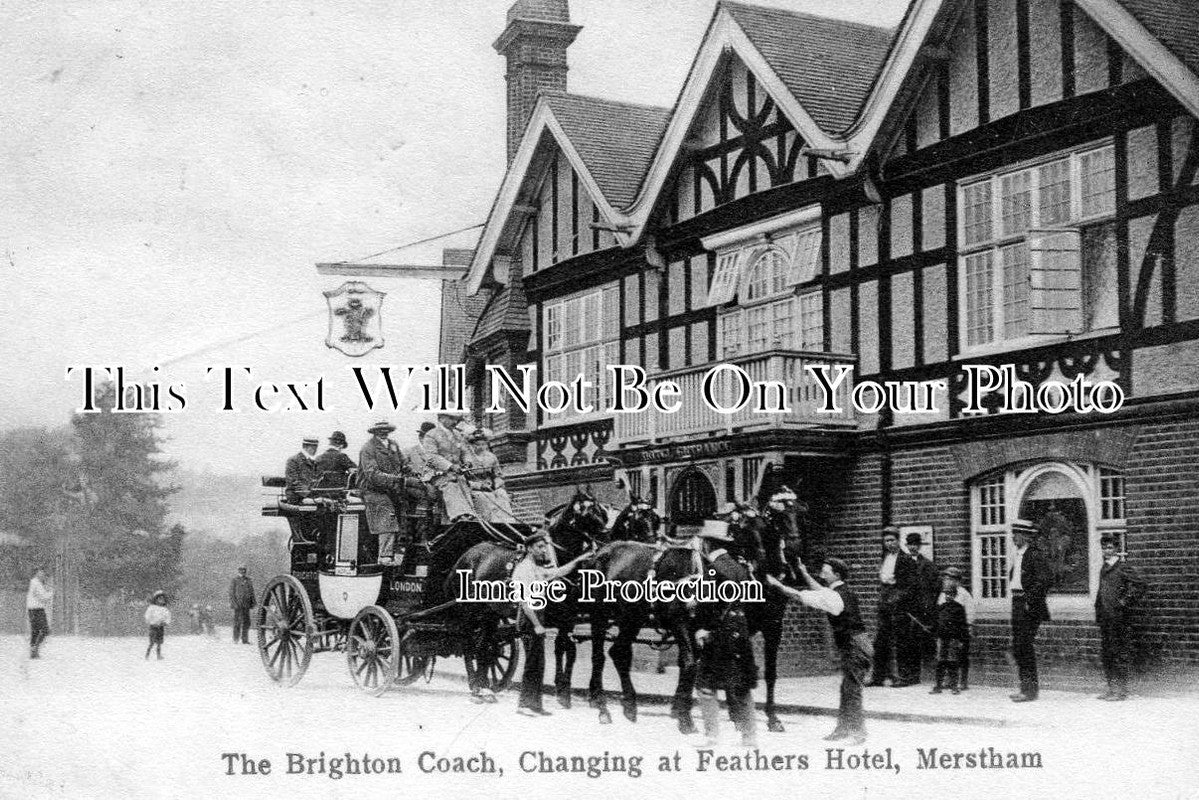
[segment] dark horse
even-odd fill
[[[629,541],[651,543],[656,542],[661,519],[650,504],[637,495],[632,495],[628,506],[618,515],[609,532],[609,540],[614,541]]]
[[[793,565],[801,553],[802,543],[798,519],[806,508],[791,490],[784,488],[768,497],[764,510],[759,514],[754,503],[741,503],[729,517],[730,533],[741,546],[742,553],[750,561],[754,577],[765,584],[767,574],[787,583],[794,583],[798,577]],[[765,709],[768,731],[781,732],[785,730],[775,711],[775,686],[777,678],[777,666],[787,597],[767,584],[762,592],[766,602],[746,604],[745,609],[751,634],[761,633],[764,641],[764,677],[766,685]]]
[[[682,603],[656,604],[618,601],[612,603],[596,602],[590,609],[592,675],[588,695],[590,705],[598,710],[600,723],[611,723],[602,680],[608,627],[614,624],[618,630],[608,653],[620,678],[622,712],[629,721],[636,721],[638,706],[636,690],[631,679],[633,645],[641,631],[652,621],[678,644],[680,673],[679,686],[672,706],[681,730],[688,733],[696,730],[691,717],[691,693],[697,667],[695,645],[689,623],[690,614]],[[602,548],[596,556],[593,567],[602,573],[605,580],[621,583],[641,583],[651,577],[657,581],[677,581],[696,576],[703,567],[699,551],[688,544],[655,546],[641,542],[615,541]]]
[[[491,663],[497,646],[497,631],[501,623],[514,617],[514,606],[510,603],[460,603],[453,608],[454,620],[465,633],[465,659],[471,693],[486,700],[494,700],[494,683],[487,671],[477,667]],[[558,562],[565,563],[597,545],[596,537],[603,535],[607,515],[587,489],[579,489],[576,495],[551,524],[550,530]],[[467,570],[474,580],[508,582],[513,567],[524,552],[509,544],[486,540],[474,545],[459,557],[445,582],[444,597],[451,598],[457,597],[458,571]],[[547,611],[547,627],[570,626],[558,634],[556,650],[566,650],[569,631],[574,627],[574,602],[551,605]],[[570,660],[573,661],[574,642],[569,640]],[[569,680],[565,692],[569,696]]]

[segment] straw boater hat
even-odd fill
[[[397,429],[395,426],[386,420],[381,420],[366,430],[370,433],[389,433]]]
[[[964,574],[962,570],[956,567],[947,567],[940,573],[944,576],[956,579],[960,581],[964,579]]]
[[[160,597],[166,599],[166,594],[164,590],[156,590],[151,597],[151,603],[157,602]]]
[[[702,538],[725,542],[730,542],[734,541],[727,531],[729,526],[726,521],[718,520],[705,520],[702,528],[697,535]]]
[[[302,446],[305,447],[309,446],[316,447],[319,445],[319,439],[316,437],[305,437],[302,441]]]

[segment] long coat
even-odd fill
[[[250,608],[255,605],[255,595],[251,578],[238,575],[231,580],[229,591],[230,606],[235,609]]]
[[[1030,545],[1024,552],[1021,567],[1021,582],[1024,592],[1025,603],[1029,617],[1041,621],[1046,621],[1050,619],[1047,601],[1047,596],[1052,583],[1052,575],[1049,562],[1039,550]]]
[[[356,467],[354,461],[342,451],[331,447],[317,457],[315,464],[316,477],[321,486],[331,488],[345,488],[348,473]]]
[[[307,497],[317,476],[315,462],[302,452],[292,456],[287,460],[285,468],[285,499],[291,503],[298,503]]]
[[[1121,559],[1112,564],[1103,564],[1100,573],[1099,586],[1095,601],[1096,620],[1101,624],[1122,624],[1126,622],[1130,607],[1134,605],[1146,591],[1147,585],[1135,568]]]
[[[911,600],[910,611],[921,620],[929,622],[933,621],[937,614],[937,601],[941,588],[941,583],[938,571],[934,563],[920,553],[912,555],[911,559],[915,567],[915,587]]]
[[[402,497],[406,462],[397,444],[389,439],[381,440],[373,436],[361,448],[359,459],[360,486],[366,509],[368,527],[373,535],[396,533],[400,530],[393,497]]]
[[[756,687],[758,675],[746,615],[740,603],[724,604],[705,603],[698,606],[696,625],[711,632],[711,637],[700,651],[697,681],[700,688],[721,689],[731,693],[742,693]],[[745,581],[750,579],[749,569],[726,552],[720,552],[709,564],[717,573],[713,579],[718,583],[733,581]]]

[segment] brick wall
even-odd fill
[[[1199,666],[1199,550],[1196,546],[1199,512],[1199,418],[1147,422],[1134,429],[1109,428],[1053,436],[1121,439],[1134,432],[1125,462],[1128,559],[1149,579],[1151,589],[1139,608],[1135,629],[1138,671],[1142,681],[1161,683],[1192,675]],[[969,493],[961,465],[949,446],[899,449],[892,453],[892,524],[932,524],[937,564],[958,566],[970,575]],[[858,594],[871,637],[876,619],[879,532],[883,521],[881,454],[867,451],[856,455],[832,500],[828,532],[814,532],[811,558],[831,554],[844,558],[854,570],[849,582]],[[1037,645],[1042,685],[1052,689],[1094,689],[1102,682],[1097,626],[1089,619],[1054,620],[1042,626]],[[1010,621],[1003,618],[978,620],[972,652],[972,682],[1014,685],[1014,668],[1009,660]],[[783,674],[802,674],[826,670],[829,656],[821,641],[822,616],[790,609],[784,643]],[[1018,460],[1045,457],[1044,442],[1032,437],[1010,437],[995,444]]]

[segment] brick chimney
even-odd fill
[[[582,28],[570,23],[568,0],[516,0],[507,13],[507,27],[493,46],[507,60],[507,157],[511,163],[538,97],[543,92],[565,92],[567,88],[567,49]]]

